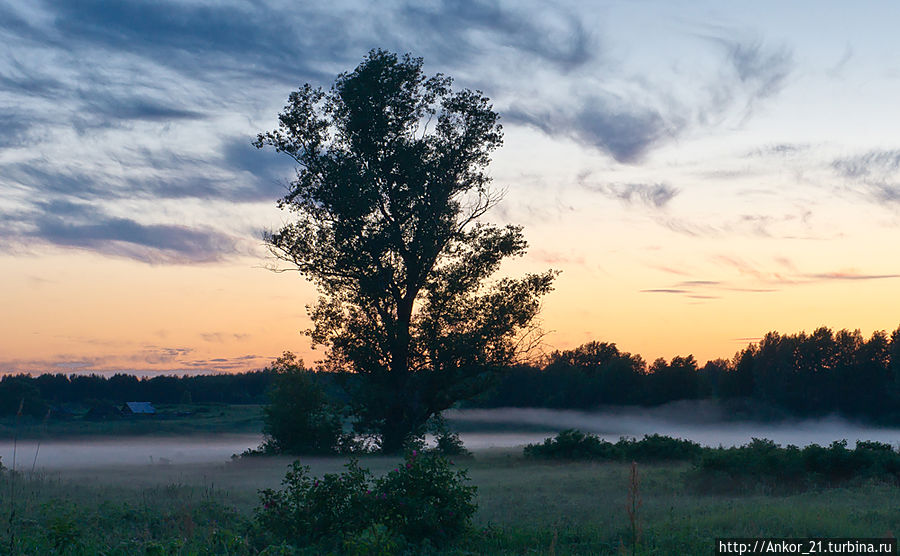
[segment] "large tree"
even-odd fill
[[[524,253],[526,245],[520,226],[493,226],[480,219],[499,199],[486,172],[491,153],[502,144],[501,125],[487,98],[475,90],[451,91],[451,78],[439,74],[427,78],[420,59],[373,49],[355,70],[339,75],[329,91],[307,85],[290,94],[276,130],[257,136],[256,147],[271,146],[298,162],[296,178],[278,206],[293,213],[295,220],[265,237],[272,252],[317,285],[321,297],[308,309],[314,325],[309,333],[314,343],[328,346],[326,363],[333,369],[353,372],[351,398],[360,432],[375,433],[384,452],[394,452],[433,415],[485,389],[491,378],[521,354],[542,296],[550,291],[554,271],[489,281],[504,259]]]

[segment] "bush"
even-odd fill
[[[329,453],[339,451],[343,439],[341,415],[314,379],[311,372],[304,369],[301,362],[296,360],[293,354],[286,352],[271,367],[276,374],[269,394],[270,402],[264,409],[264,432],[266,439],[261,450],[267,452],[300,454]]]
[[[300,546],[344,547],[347,552],[362,550],[363,546],[393,547],[405,543],[446,543],[465,533],[477,508],[473,501],[476,488],[463,484],[469,479],[464,471],[451,469],[452,462],[441,456],[414,451],[407,456],[404,463],[383,477],[373,481],[370,472],[351,460],[342,474],[326,474],[320,480],[308,477],[308,468],[295,461],[283,480],[284,489],[277,491],[269,489],[261,491],[261,506],[256,511],[256,519],[261,528],[277,538]]]
[[[436,414],[431,417],[422,428],[419,434],[412,435],[404,445],[404,452],[409,453],[413,451],[420,453],[436,454],[446,456],[466,457],[472,455],[470,451],[466,449],[458,434],[450,430],[441,414]],[[435,443],[434,447],[429,447],[426,440],[428,433],[434,437]]]
[[[703,449],[699,444],[691,441],[658,435],[646,435],[640,440],[622,437],[615,444],[601,439],[595,435],[572,429],[560,432],[555,438],[548,438],[541,444],[527,445],[524,449],[525,457],[576,460],[581,459],[596,460],[639,461],[643,462],[654,461],[689,460],[699,457]]]
[[[282,482],[284,488],[277,491],[268,488],[260,492],[262,507],[257,509],[256,518],[262,528],[277,537],[299,545],[315,544],[325,539],[335,539],[343,533],[356,533],[372,522],[374,508],[371,502],[371,475],[368,470],[359,467],[357,460],[353,459],[346,466],[346,472],[339,474],[326,474],[320,479],[313,479],[308,476],[309,468],[301,465],[298,460],[294,462]]]
[[[477,488],[463,484],[469,479],[465,471],[451,469],[451,461],[438,454],[421,454],[415,451],[406,457],[405,463],[377,481],[375,492],[378,504],[378,513],[384,524],[407,539],[417,543],[426,539],[438,545],[462,535],[468,527],[477,507],[473,501]]]
[[[622,459],[645,462],[650,461],[692,460],[700,456],[703,450],[702,446],[692,441],[656,434],[644,436],[641,440],[622,438],[615,444],[616,448],[621,451]]]
[[[847,441],[837,441],[826,447],[813,444],[801,449],[791,444],[784,448],[770,440],[753,438],[751,442],[740,447],[705,449],[688,478],[701,490],[743,490],[763,487],[791,492],[813,487],[826,487],[840,485],[852,480],[865,479],[887,480],[893,482],[900,480],[900,453],[894,452],[890,445],[878,442],[859,441],[854,450],[847,449]]]

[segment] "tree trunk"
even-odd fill
[[[393,406],[386,413],[383,425],[380,432],[382,452],[391,454],[401,452],[404,444],[416,426],[410,419],[410,405],[408,377],[409,372],[410,328],[413,302],[408,293],[398,304],[397,330],[394,345],[391,352],[390,376],[388,380],[397,398]]]
[[[408,423],[402,416],[396,417],[392,414],[385,419],[384,425],[381,431],[381,451],[386,454],[396,454],[401,452],[406,441],[412,431]]]

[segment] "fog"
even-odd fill
[[[458,430],[466,447],[477,452],[493,448],[512,448],[541,441],[561,430],[575,428],[596,434],[607,440],[616,441],[622,436],[639,437],[655,433],[693,440],[707,446],[733,446],[748,443],[753,437],[770,439],[780,444],[808,445],[813,443],[827,445],[836,440],[846,439],[851,447],[859,440],[876,440],[900,447],[900,428],[874,427],[837,417],[776,422],[731,421],[715,404],[704,402],[679,403],[656,408],[614,408],[593,412],[521,408],[451,410],[444,413],[452,430]],[[262,440],[260,434],[226,434],[220,435],[106,437],[93,438],[4,441],[0,442],[0,456],[4,465],[23,471],[103,468],[113,466],[159,466],[225,463],[233,455],[258,446]]]
[[[16,470],[27,471],[33,469],[51,470],[75,468],[105,467],[119,465],[155,465],[216,463],[228,461],[232,455],[259,446],[262,437],[258,434],[226,434],[203,436],[171,436],[159,437],[145,436],[63,439],[46,439],[42,441],[31,439],[15,442],[8,440],[0,442],[0,456],[5,466],[12,467],[14,460]]]
[[[617,441],[621,436],[638,437],[654,433],[692,440],[706,446],[736,446],[748,443],[753,437],[770,439],[782,445],[793,444],[801,447],[811,444],[827,445],[836,440],[847,440],[850,447],[854,447],[857,440],[875,440],[888,443],[895,447],[900,446],[900,428],[875,427],[834,416],[825,418],[767,422],[732,421],[714,403],[680,402],[657,408],[616,408],[594,412],[563,410],[510,408],[475,410],[452,410],[444,413],[452,428],[461,430],[460,436],[467,448],[475,450],[493,447],[512,447],[540,441],[564,429],[574,428],[593,433],[609,441]]]

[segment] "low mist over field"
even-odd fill
[[[160,437],[142,436],[136,437],[55,439],[40,441],[32,439],[16,442],[8,440],[0,442],[0,456],[5,466],[12,467],[14,459],[16,470],[46,469],[89,468],[122,465],[160,465],[226,462],[234,454],[239,454],[249,448],[255,448],[261,442],[261,434],[226,434],[224,435]]]
[[[793,444],[801,447],[813,443],[825,446],[836,440],[846,439],[851,448],[857,440],[876,440],[900,447],[900,428],[876,427],[837,417],[769,422],[733,421],[715,404],[703,402],[681,402],[655,408],[613,408],[602,411],[586,411],[514,408],[449,410],[445,413],[451,428],[461,431],[460,436],[467,448],[477,451],[495,448],[516,448],[525,444],[540,442],[562,430],[573,428],[596,434],[612,442],[622,436],[637,437],[654,433],[692,440],[707,446],[733,446],[745,444],[755,437],[770,439],[782,445]],[[133,436],[114,438],[89,438],[5,441],[0,442],[0,456],[4,465],[11,467],[15,456],[16,468],[20,470],[40,469],[51,470],[137,465],[168,465],[224,463],[233,455],[258,446],[262,439],[260,434],[219,434],[215,435],[153,436]]]
[[[767,438],[784,445],[793,444],[801,447],[811,444],[827,445],[836,440],[846,439],[851,447],[859,440],[876,440],[896,446],[900,445],[900,429],[870,426],[834,416],[820,419],[808,419],[771,422],[733,421],[716,405],[703,402],[679,402],[655,408],[616,408],[596,412],[523,408],[482,409],[474,410],[450,410],[445,414],[451,425],[463,430],[461,437],[470,449],[514,446],[539,441],[561,430],[572,428],[596,434],[607,440],[614,441],[621,436],[639,437],[653,433],[692,440],[707,446],[733,446],[745,444],[753,438]]]

